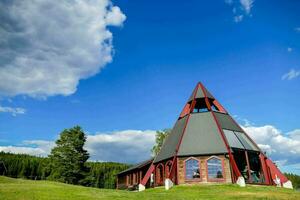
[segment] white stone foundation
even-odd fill
[[[246,185],[244,177],[240,176],[240,178],[239,176],[236,182],[236,184],[237,184],[241,187],[245,187]]]
[[[287,182],[283,183],[283,186],[284,188],[293,189],[293,186],[291,181],[289,179]]]
[[[138,187],[138,191],[140,192],[145,190],[145,186],[141,184],[139,184]]]
[[[165,189],[168,190],[174,186],[173,182],[168,178],[166,179],[165,180]]]

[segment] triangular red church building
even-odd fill
[[[249,184],[279,185],[285,187],[292,188],[292,184],[280,171],[276,166],[261,150],[257,145],[235,121],[225,109],[203,85],[202,83],[198,83],[179,116],[171,132],[165,141],[158,155],[153,159],[146,161],[118,174],[117,188],[122,189],[122,188],[143,190],[148,187],[165,185],[167,190],[175,184],[202,184],[214,182],[215,183],[236,183],[242,186]]]

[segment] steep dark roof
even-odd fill
[[[152,163],[153,159],[152,157],[151,159],[149,159],[145,161],[139,163],[123,171],[117,174],[119,175],[133,170],[142,168],[143,167],[147,165]]]
[[[188,101],[188,102],[193,100],[193,97],[196,91],[195,99],[196,98],[204,98],[205,96],[203,91],[202,92],[202,88],[198,87],[197,86],[191,95]],[[203,86],[203,89],[205,92],[208,98],[215,99],[211,93]]]
[[[171,132],[164,143],[158,155],[155,157],[154,162],[155,163],[163,160],[174,156],[175,155],[175,151],[181,136],[185,125],[186,124],[187,116],[185,116],[177,121],[174,126]]]
[[[176,148],[178,147],[177,155],[180,156],[203,155],[228,153],[226,146],[219,129],[218,126],[222,129],[225,135],[225,139],[231,148],[236,148],[259,151],[256,145],[247,137],[245,133],[231,117],[227,112],[209,111],[207,112],[201,112],[191,113],[189,119],[187,115],[178,119],[169,135],[166,139],[160,151],[153,161],[155,163],[171,158],[176,155]],[[188,105],[192,99],[205,98],[205,96],[213,100],[216,100],[207,89],[200,83],[198,83],[187,103]]]
[[[217,119],[218,122],[222,128],[223,129],[233,130],[236,131],[243,132],[243,131],[238,125],[234,123],[230,116],[228,114],[216,112],[215,115]]]
[[[228,152],[220,134],[216,123],[213,117],[211,112],[204,112],[202,113],[195,113],[191,114],[190,118],[188,123],[178,152],[178,156],[197,155],[214,154],[227,153]]]

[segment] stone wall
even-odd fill
[[[229,161],[230,160],[223,155],[217,155],[214,157],[216,157],[220,158],[223,164],[223,169],[224,179],[214,180],[208,180],[207,177],[207,171],[206,160],[213,156],[197,156],[179,157],[178,160],[177,172],[178,176],[178,184],[186,184],[205,183],[212,183],[216,182],[223,183],[232,183],[231,176],[231,171]],[[196,180],[186,180],[185,177],[185,160],[186,160],[190,158],[195,158],[199,160],[200,162],[200,179]]]

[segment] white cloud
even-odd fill
[[[26,154],[38,156],[46,156],[45,152],[41,149],[40,148],[26,147],[10,146],[0,146],[0,153],[1,151],[6,152],[21,154]]]
[[[55,145],[55,142],[54,141],[38,140],[26,140],[22,142],[24,143],[22,144],[30,146],[33,148],[38,149],[39,152],[44,152],[40,155],[43,156],[48,156],[46,155],[50,154],[51,150]]]
[[[95,0],[91,1],[81,0],[59,1],[61,2],[42,0],[31,0],[21,1],[13,0],[11,1],[0,1],[0,8],[1,17],[0,30],[0,95],[4,96],[27,95],[33,97],[45,97],[55,95],[68,95],[73,94],[76,90],[80,80],[85,79],[96,74],[108,63],[112,61],[113,46],[112,44],[113,34],[108,30],[108,26],[121,26],[126,17],[117,6],[113,6],[110,0]]]
[[[245,10],[246,14],[248,14],[249,15],[251,11],[251,9],[253,6],[254,1],[252,0],[240,0],[240,3],[243,9]]]
[[[290,47],[288,47],[287,50],[288,52],[292,52],[294,50]]]
[[[27,154],[36,156],[40,156],[45,157],[49,155],[51,151],[51,149],[55,146],[55,142],[54,141],[40,140],[26,140],[21,143],[22,144],[17,145],[1,146],[0,147],[0,151],[20,154]]]
[[[282,165],[290,165],[300,163],[300,130],[298,129],[291,132],[285,134],[275,127],[271,125],[267,125],[263,126],[246,126],[242,128],[250,135],[263,151],[266,151],[268,156],[270,156],[272,160],[281,162]]]
[[[291,80],[296,78],[300,76],[300,70],[291,69],[290,71],[283,75],[281,79],[284,80]]]
[[[292,131],[287,133],[287,135],[291,138],[295,140],[299,140],[300,142],[300,129],[296,129]]]
[[[225,3],[234,8],[232,10],[234,16],[233,18],[234,22],[238,23],[242,21],[246,16],[251,17],[251,9],[253,8],[254,0],[241,0],[237,1],[229,0],[225,0]]]
[[[240,123],[244,125],[243,126],[247,127],[251,126],[255,126],[255,124],[249,120],[245,118],[241,117],[237,115],[233,115],[233,116],[235,119],[236,120]]]
[[[132,130],[126,130],[124,131],[118,131],[110,133],[98,133],[95,135],[89,135],[87,138],[86,148],[89,152],[92,160],[99,160],[110,161],[123,162],[134,163],[142,161],[151,157],[151,153],[150,151],[153,146],[155,141],[155,131],[147,130],[148,131]]]
[[[237,15],[239,16],[234,16],[234,21],[237,23],[242,21],[244,16],[242,15]]]
[[[117,131],[109,133],[98,133],[94,135],[87,135],[87,141],[85,147],[90,154],[90,160],[99,161],[111,161],[129,163],[136,163],[148,159],[151,155],[151,151],[150,151],[154,144],[155,140],[155,131],[148,130],[144,131],[136,130],[125,130],[121,131]],[[0,151],[10,152],[15,153],[23,153],[33,155],[43,156],[47,156],[55,145],[54,141],[36,140],[27,140],[23,141],[21,146],[0,146]]]
[[[296,27],[295,30],[295,31],[300,33],[300,27]]]
[[[20,146],[11,146],[13,145],[7,146],[0,146],[0,152],[2,151],[6,152],[22,154],[26,154],[38,156],[42,156],[44,157],[48,155],[51,151],[51,150],[55,145],[54,141],[36,140],[24,140]]]
[[[150,151],[155,142],[155,131],[151,130],[147,130],[143,131],[139,130],[125,130],[121,131],[117,131],[105,133],[97,133],[93,135],[87,135],[87,141],[85,147],[90,154],[90,160],[99,161],[110,161],[130,163],[134,163],[142,161],[149,158],[152,155]],[[242,126],[243,128],[249,135],[259,146],[264,151],[266,151],[268,156],[274,161],[281,165],[290,166],[300,164],[300,128],[287,133],[283,133],[278,129],[272,125],[256,126],[249,122],[247,126]],[[0,146],[0,151],[20,153],[25,153],[33,155],[45,156],[49,154],[54,145],[54,141],[34,140],[24,141],[21,146]]]
[[[25,114],[26,110],[26,109],[18,107],[14,108],[15,107],[4,107],[0,105],[0,114],[1,112],[6,113],[11,113],[12,116],[15,116],[19,114]]]
[[[110,25],[118,26],[122,25],[122,23],[126,18],[124,14],[122,12],[119,7],[115,6],[111,8],[111,11],[107,13],[106,19],[106,23]]]

